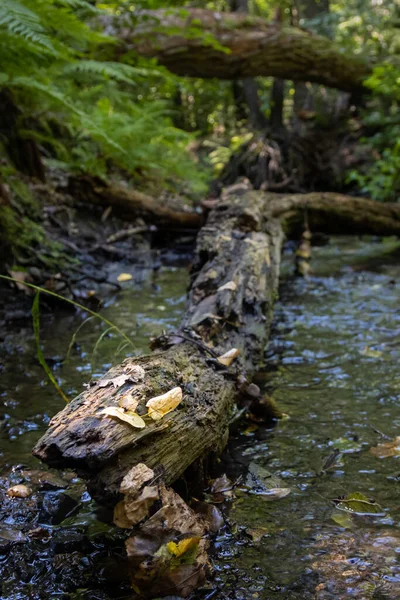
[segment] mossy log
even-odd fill
[[[165,206],[156,199],[144,193],[132,188],[127,188],[114,184],[107,183],[101,179],[87,175],[69,177],[68,191],[75,200],[100,206],[106,208],[111,207],[114,214],[128,221],[140,217],[162,227],[198,230],[204,221],[203,215],[184,206],[175,209],[169,206]]]
[[[400,203],[384,203],[364,198],[353,197],[331,192],[315,192],[307,194],[288,194],[266,193],[264,197],[266,214],[280,219],[282,226],[287,237],[298,239],[304,228],[306,218],[311,232],[320,232],[330,234],[366,234],[383,236],[400,235]]]
[[[133,584],[148,596],[170,593],[188,594],[203,581],[207,565],[204,534],[211,528],[165,486],[177,480],[188,467],[207,454],[220,452],[226,444],[230,419],[234,413],[238,395],[251,391],[246,376],[259,367],[268,336],[274,301],[277,294],[282,231],[278,221],[265,215],[263,195],[236,186],[234,192],[225,194],[199,233],[187,307],[179,331],[158,341],[160,348],[151,355],[128,359],[108,372],[101,381],[93,384],[52,419],[48,430],[35,447],[33,454],[53,466],[72,467],[85,477],[95,500],[115,506],[114,522],[131,530],[126,542]],[[124,397],[138,402],[136,412],[147,413],[146,401],[177,387],[183,391],[183,402],[158,422],[145,417],[146,428],[138,430],[124,422],[99,414],[105,407],[118,407]],[[164,568],[162,546],[183,538],[200,539],[195,562],[179,566],[179,573]],[[233,365],[227,368],[215,358],[234,347],[241,351]],[[131,529],[140,522],[140,529]]]
[[[289,238],[298,239],[303,230],[305,213],[308,215],[311,231],[331,234],[346,234],[400,235],[400,203],[382,203],[365,198],[348,196],[332,192],[314,192],[306,194],[283,194],[258,191],[259,203],[264,206],[265,220],[272,217],[279,219],[282,223],[285,235]],[[187,229],[198,231],[204,223],[204,215],[200,213],[183,206],[169,207],[158,203],[157,199],[136,190],[108,184],[100,179],[87,176],[69,178],[69,192],[76,200],[104,207],[111,207],[116,214],[128,220],[140,217],[163,228]],[[206,226],[200,235],[200,239],[206,244]]]
[[[180,75],[208,78],[239,79],[260,76],[269,76],[292,80],[315,82],[350,92],[363,90],[363,80],[371,74],[372,68],[366,59],[358,55],[344,52],[329,39],[302,29],[244,14],[214,11],[185,7],[185,11],[172,9],[151,11],[142,11],[134,21],[131,14],[123,15],[114,20],[114,31],[121,41],[121,46],[118,51],[123,53],[123,46],[129,51],[133,49],[143,56],[155,58],[171,71]]]

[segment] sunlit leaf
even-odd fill
[[[226,366],[230,366],[230,365],[236,357],[240,354],[240,350],[236,348],[232,348],[232,349],[228,351],[222,355],[217,358],[218,362]]]
[[[104,415],[109,417],[118,419],[129,424],[134,428],[143,429],[146,425],[145,421],[137,414],[131,411],[125,412],[123,408],[119,407],[108,407],[97,413],[100,415]]]
[[[119,282],[124,282],[132,280],[132,275],[128,273],[122,273],[118,275],[117,280]]]
[[[196,552],[201,538],[198,536],[194,537],[188,538],[182,540],[178,542],[174,542],[172,541],[167,544],[168,551],[176,557],[180,557],[184,555],[189,552]]]
[[[161,419],[164,415],[170,412],[176,408],[181,402],[183,397],[182,393],[182,389],[179,387],[175,387],[166,393],[162,395],[152,398],[146,402],[146,406],[149,410],[149,415],[153,420],[157,420]]]

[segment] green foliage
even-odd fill
[[[49,164],[84,171],[103,176],[118,169],[125,178],[156,180],[160,183],[184,180],[193,183],[192,188],[196,192],[205,189],[205,177],[198,169],[187,149],[194,137],[173,126],[169,102],[147,97],[138,91],[155,82],[166,80],[166,71],[155,68],[152,62],[128,56],[130,64],[114,61],[117,43],[115,39],[96,30],[97,15],[106,16],[112,6],[99,8],[84,0],[2,0],[0,8],[0,89],[12,90],[15,103],[22,111],[19,134],[36,140]],[[174,81],[174,77],[168,75],[169,81]]]
[[[366,168],[352,171],[349,175],[349,180],[356,183],[361,192],[369,195],[376,200],[385,201],[398,201],[400,194],[400,112],[399,108],[400,92],[400,68],[390,62],[378,66],[374,69],[373,73],[366,83],[373,93],[370,110],[364,114],[364,127],[373,133],[362,140],[365,146],[374,156],[374,162]]]

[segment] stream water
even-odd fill
[[[343,598],[400,599],[400,542],[399,523],[400,447],[391,443],[399,432],[400,374],[397,368],[400,352],[400,262],[390,252],[393,241],[332,239],[329,245],[313,250],[313,276],[307,281],[291,278],[292,256],[286,260],[272,338],[267,350],[265,369],[256,380],[288,416],[267,428],[251,422],[242,423],[231,439],[220,466],[233,482],[241,478],[251,462],[277,475],[291,494],[277,500],[255,493],[238,493],[236,500],[221,504],[229,524],[217,538],[212,558],[216,573],[208,588],[197,593],[196,598],[309,600]],[[9,320],[0,312],[3,323],[0,349],[1,361],[0,455],[3,465],[4,486],[18,481],[18,473],[22,469],[43,469],[29,453],[53,414],[62,408],[64,402],[47,382],[36,360],[31,325],[25,320]],[[116,360],[120,339],[112,331],[97,343],[104,327],[91,320],[79,330],[69,358],[65,360],[71,337],[84,320],[83,314],[57,312],[56,318],[44,311],[42,318],[42,342],[45,355],[52,359],[53,371],[68,396],[73,397],[90,378],[102,374]],[[162,267],[155,282],[150,276],[140,286],[128,281],[122,292],[108,299],[102,313],[134,339],[133,353],[147,351],[149,337],[177,323],[182,312],[187,278],[184,268]],[[0,587],[2,600],[33,598],[74,598],[91,599],[128,597],[129,590],[123,581],[103,585],[104,569],[77,590],[72,576],[61,569],[54,578],[50,570],[56,569],[57,545],[40,560],[52,563],[43,573],[17,572],[14,567],[19,554],[9,542],[9,528],[16,523],[0,523]],[[93,571],[96,553],[104,555],[113,532],[99,521],[87,493],[81,488],[82,509],[64,522],[70,529],[92,535],[89,549],[79,548],[82,568]],[[334,500],[358,492],[380,507],[377,515],[358,515],[339,510]],[[322,465],[337,447],[342,453],[326,472]],[[18,558],[33,565],[38,555],[34,557]],[[59,555],[66,552],[64,544],[59,543]]]

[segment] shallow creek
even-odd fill
[[[269,500],[261,494],[239,493],[237,499],[220,504],[229,524],[217,538],[212,558],[216,575],[208,588],[197,592],[196,599],[207,598],[307,600],[343,598],[400,599],[400,544],[399,521],[400,449],[370,450],[393,439],[399,434],[400,373],[397,367],[400,353],[400,262],[387,254],[392,243],[334,238],[327,246],[313,249],[313,276],[308,282],[291,278],[292,256],[286,257],[272,338],[266,352],[266,370],[258,374],[257,381],[288,416],[266,428],[250,422],[240,423],[218,467],[236,482],[253,462],[278,476],[291,492],[285,498]],[[122,580],[107,585],[107,568],[97,566],[108,554],[107,543],[118,547],[118,536],[99,520],[92,502],[78,481],[73,481],[84,504],[63,522],[73,533],[89,535],[90,545],[74,544],[74,538],[57,539],[59,525],[44,523],[55,535],[52,550],[38,559],[23,554],[23,542],[10,538],[11,521],[0,524],[0,587],[2,599],[49,598],[101,599],[129,597],[129,588]],[[18,481],[20,469],[44,469],[29,453],[53,414],[63,407],[63,401],[45,378],[36,360],[31,324],[25,320],[9,321],[4,314],[0,351],[1,361],[0,455],[5,485]],[[84,319],[83,314],[57,312],[55,317],[42,313],[42,342],[45,356],[51,358],[54,372],[68,397],[73,397],[91,377],[97,377],[128,352],[126,348],[116,355],[121,340],[112,332],[99,341],[103,327],[91,320],[78,331],[69,358],[65,359],[71,338]],[[147,352],[149,337],[177,324],[183,309],[187,276],[184,268],[162,267],[155,281],[150,277],[139,286],[128,281],[122,292],[108,299],[101,312],[134,339],[134,353]],[[382,509],[377,516],[350,515],[335,508],[334,499],[358,492],[375,500]],[[79,550],[79,584],[74,586],[74,572],[63,570],[56,558]],[[19,560],[16,546],[21,549],[20,561],[33,565],[36,559],[47,565],[46,570],[9,567]],[[324,463],[337,447],[342,453],[328,471],[321,473]],[[85,569],[91,573],[83,586],[81,574]],[[40,494],[53,489],[52,481]]]

